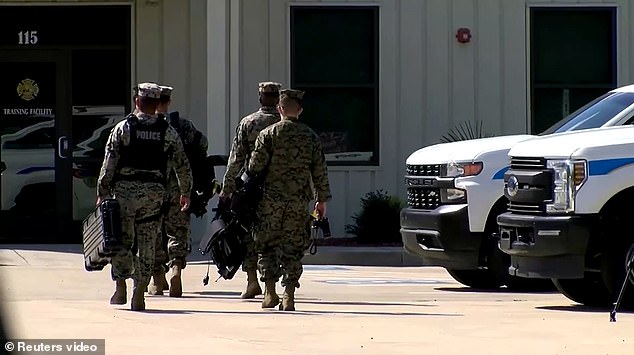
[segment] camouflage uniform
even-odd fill
[[[309,244],[310,215],[307,206],[312,199],[321,202],[328,201],[331,197],[327,172],[327,167],[319,138],[313,130],[293,117],[284,117],[281,121],[263,130],[258,136],[253,154],[248,165],[248,171],[255,174],[265,172],[264,195],[258,210],[258,223],[255,234],[255,241],[259,256],[258,263],[262,281],[275,283],[283,275],[282,286],[293,289],[299,287],[299,280],[303,271],[301,260]],[[304,92],[292,90],[282,90],[281,95],[297,95],[301,101]]]
[[[262,106],[259,110],[243,118],[236,129],[236,134],[234,138],[223,181],[222,191],[228,195],[236,191],[236,183],[235,179],[240,176],[243,170],[245,170],[255,146],[255,142],[259,133],[265,128],[275,123],[280,121],[280,116],[275,106]],[[257,269],[257,254],[254,247],[253,236],[251,233],[247,233],[243,241],[246,245],[247,251],[245,259],[242,265],[242,270],[253,275]],[[281,84],[273,82],[263,82],[259,84],[259,92],[278,95]],[[248,290],[243,293],[243,298],[252,298],[249,294],[253,296],[261,294],[261,290],[250,292]],[[257,282],[257,275],[251,276],[252,280],[249,282]]]
[[[157,238],[155,263],[154,268],[155,273],[165,272],[165,265],[170,268],[174,265],[178,265],[183,270],[186,266],[186,258],[191,251],[191,235],[190,214],[182,211],[179,203],[180,193],[177,176],[174,168],[170,166],[166,199],[169,205],[169,208],[165,217],[163,226],[164,228],[163,238]],[[208,143],[207,139],[204,135],[197,137],[198,131],[190,120],[178,116],[177,112],[170,114],[164,113],[168,122],[177,132],[184,146],[189,146],[196,144],[196,149],[201,151],[206,156],[208,148]],[[161,95],[171,95],[172,87],[161,86],[162,91]]]
[[[180,139],[177,134],[169,125],[161,126],[156,115],[140,113],[129,116],[113,128],[106,144],[104,160],[98,181],[97,194],[99,198],[113,197],[119,201],[121,208],[123,242],[128,248],[112,257],[111,277],[117,282],[118,292],[121,279],[133,278],[135,283],[135,294],[137,285],[145,289],[153,270],[156,238],[161,234],[161,210],[165,196],[166,171],[154,170],[143,170],[128,166],[136,164],[126,154],[135,154],[129,147],[133,141],[148,145],[140,147],[159,147],[163,149],[166,166],[171,166],[175,169],[179,179],[181,195],[189,196],[192,180],[189,166]],[[161,91],[156,84],[139,84],[139,97],[157,98]],[[136,138],[132,137],[132,125],[135,120]],[[158,157],[160,152],[155,152]]]

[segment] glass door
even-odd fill
[[[71,51],[73,93],[72,98],[73,109],[72,118],[73,176],[72,180],[73,198],[73,220],[82,221],[95,207],[96,189],[97,180],[104,157],[106,142],[113,127],[125,117],[126,111],[130,109],[132,98],[132,92],[128,77],[129,57],[125,48],[110,47],[112,48],[76,48]],[[103,95],[94,95],[96,82]],[[100,68],[97,72],[94,68]]]
[[[2,50],[0,54],[0,121],[1,195],[1,211],[0,238],[10,238],[16,240],[58,241],[70,232],[71,198],[71,182],[69,178],[71,165],[68,133],[70,129],[70,86],[65,79],[69,71],[67,57],[60,51],[26,50]]]

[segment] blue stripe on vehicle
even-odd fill
[[[503,179],[505,172],[511,167],[507,166],[495,173],[492,179],[495,180]]]
[[[16,173],[16,174],[20,175],[24,175],[40,171],[55,170],[55,168],[54,167],[50,167],[43,166],[39,167],[29,167],[21,170]]]
[[[589,174],[590,176],[597,175],[604,175],[608,174],[612,171],[621,167],[634,163],[634,158],[618,158],[616,159],[611,159],[590,161],[588,165]]]

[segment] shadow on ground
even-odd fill
[[[516,290],[503,287],[496,289],[486,289],[466,287],[438,287],[433,290],[452,292],[473,293],[519,293],[542,294],[551,294],[560,293],[556,290],[526,290],[520,289]]]
[[[344,306],[400,306],[423,307],[431,307],[436,305],[417,303],[407,303],[403,302],[399,303],[385,302],[348,301],[324,301],[318,298],[304,297],[297,297],[296,300],[297,304],[310,304],[321,305]],[[232,291],[196,291],[192,292],[184,292],[181,298],[198,298],[221,299],[225,299],[242,300],[243,302],[256,303],[261,303],[262,301],[261,295],[254,299],[240,299],[240,292]]]
[[[358,316],[428,316],[451,317],[461,317],[465,315],[461,314],[437,313],[401,312],[377,312],[355,311],[336,311],[332,310],[326,311],[302,311],[301,309],[291,312],[278,311],[277,308],[269,310],[241,311],[202,310],[179,310],[151,309],[145,310],[144,313],[155,314],[202,314],[223,314],[246,315],[269,315],[272,313],[291,316],[296,315],[302,315],[306,316],[313,315],[330,315],[334,314]],[[300,308],[302,303],[296,303],[296,308]],[[123,310],[133,312],[128,309],[122,309]]]
[[[605,313],[607,317],[611,311],[612,311],[613,307],[593,307],[577,304],[572,304],[568,306],[539,306],[534,308],[542,310],[561,311],[571,312],[590,313]],[[634,309],[620,308],[617,313],[634,314]]]

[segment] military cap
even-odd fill
[[[138,85],[138,95],[141,97],[155,98],[156,99],[160,98],[161,93],[161,89],[157,84],[153,83],[142,83]]]
[[[264,93],[278,93],[282,85],[282,84],[275,82],[260,82],[259,85],[259,92]]]
[[[301,101],[303,98],[305,92],[303,91],[291,89],[287,89],[280,91],[280,93],[281,96],[286,96],[293,99]]]
[[[166,96],[170,97],[172,93],[173,89],[172,87],[168,86],[160,86],[161,92],[161,96]]]

